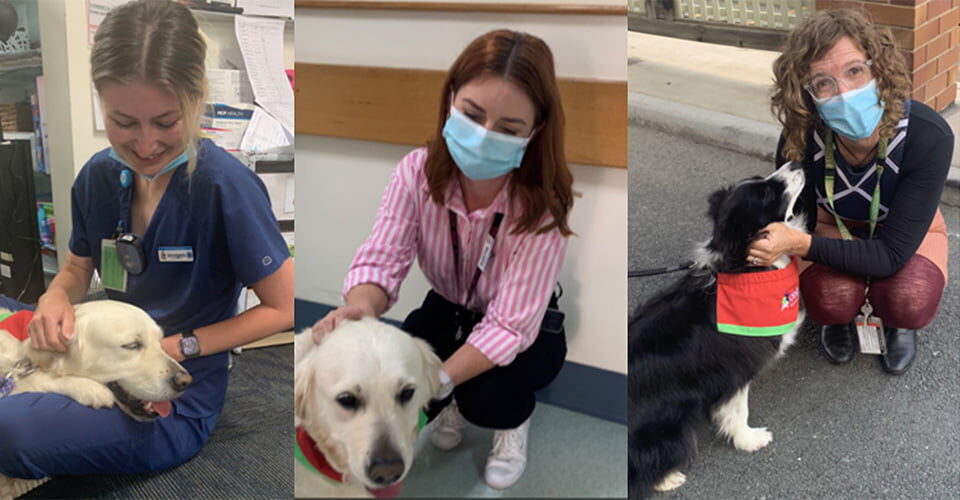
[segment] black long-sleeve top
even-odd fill
[[[868,227],[850,228],[852,233],[860,239],[847,240],[813,236],[807,259],[852,274],[877,278],[887,277],[897,272],[916,251],[926,234],[936,213],[952,158],[954,137],[948,124],[937,112],[916,100],[905,103],[905,119],[900,122],[888,147],[887,159],[881,179],[881,208],[878,226],[873,239],[868,239]],[[876,160],[859,169],[851,167],[834,148],[837,170],[834,201],[838,214],[844,219],[869,221],[870,199],[877,181]],[[803,164],[807,182],[797,204],[807,215],[807,230],[813,234],[817,221],[817,205],[832,213],[826,201],[824,187],[824,137],[822,131],[812,130],[808,134]],[[785,140],[781,134],[776,157],[777,167],[785,162],[781,154]]]

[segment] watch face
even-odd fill
[[[184,355],[189,356],[195,355],[199,354],[199,345],[198,341],[196,337],[186,337],[181,339],[181,349]]]

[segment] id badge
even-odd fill
[[[166,263],[189,263],[194,262],[194,255],[193,248],[189,246],[167,246],[158,248],[158,261]]]
[[[485,272],[486,267],[492,255],[493,246],[494,242],[494,238],[488,233],[485,237],[484,245],[482,249],[480,257],[478,261],[478,267],[481,272]]]
[[[128,272],[121,264],[115,240],[111,239],[101,239],[101,260],[100,277],[103,288],[126,293],[127,286]]]
[[[873,309],[868,302],[861,309],[862,314],[855,317],[855,324],[860,346],[860,353],[880,355],[885,354],[886,348],[883,333],[884,332],[881,318],[872,315]]]

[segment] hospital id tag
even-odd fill
[[[488,233],[485,237],[484,245],[482,249],[478,263],[478,267],[481,272],[485,272],[485,269],[491,257],[493,248],[494,241],[494,237]]]
[[[101,239],[101,255],[100,278],[103,288],[126,293],[128,273],[121,263],[116,244],[116,240],[110,239]]]
[[[883,328],[881,318],[872,315],[873,310],[871,305],[867,301],[861,309],[862,314],[855,317],[855,325],[862,354],[870,354],[881,355],[885,353],[885,342],[883,336]]]

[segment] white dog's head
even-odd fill
[[[397,484],[409,470],[418,429],[419,413],[439,391],[438,371],[441,363],[427,343],[376,319],[368,318],[358,321],[346,321],[324,337],[318,345],[314,345],[309,332],[300,335],[296,344],[295,385],[295,413],[297,421],[311,436],[332,465],[345,475],[374,490]]]
[[[135,306],[118,301],[102,300],[79,304],[75,308],[74,334],[66,354],[50,353],[46,358],[47,369],[55,374],[80,376],[101,382],[112,391],[120,408],[134,419],[147,421],[169,414],[171,406],[169,401],[180,395],[191,381],[189,373],[162,350],[160,343],[163,333],[155,321],[143,310]]]

